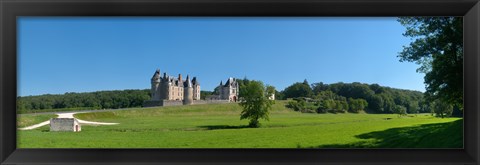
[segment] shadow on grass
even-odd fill
[[[379,131],[362,134],[355,136],[357,138],[362,139],[362,141],[348,144],[333,144],[321,145],[317,147],[309,147],[312,148],[463,148],[463,119],[445,123],[425,124],[411,127],[393,128],[382,131]]]
[[[226,129],[235,129],[250,128],[248,125],[233,126],[229,125],[207,125],[205,126],[199,126],[197,127],[202,128],[210,130]]]

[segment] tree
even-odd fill
[[[409,46],[404,46],[403,51],[399,53],[400,61],[414,62],[420,65],[416,72],[425,73],[424,82],[426,86],[425,96],[430,101],[439,100],[443,102],[463,108],[463,17],[402,17],[397,20],[406,28],[406,32],[402,35],[415,39]]]
[[[259,119],[263,119],[268,120],[269,118],[269,111],[274,101],[267,98],[270,96],[272,91],[270,90],[267,91],[268,85],[266,88],[261,81],[256,81],[252,80],[245,84],[240,90],[239,95],[240,101],[239,105],[244,109],[242,110],[240,120],[246,119],[250,119],[249,126],[252,127],[260,127]]]
[[[397,104],[394,108],[394,112],[400,116],[404,116],[407,115],[407,110],[404,106],[398,105]]]
[[[209,91],[205,91],[201,90],[200,93],[200,98],[203,100],[207,99],[205,98],[207,97],[214,94],[214,92]]]
[[[307,82],[301,83],[297,82],[286,88],[285,89],[283,93],[284,93],[284,97],[287,98],[305,97],[309,97],[313,94],[312,90],[308,84],[305,84],[309,82]]]
[[[323,82],[318,82],[320,83],[314,83],[310,86],[312,86],[312,90],[314,94],[317,94],[323,91],[326,91],[328,88],[328,84],[324,84]]]
[[[433,104],[434,104],[434,111],[436,115],[442,118],[451,116],[451,115],[453,111],[453,106],[451,104],[444,102],[440,100],[435,100]]]
[[[348,99],[349,111],[352,112],[357,113],[364,110],[368,105],[367,101],[363,99],[356,99],[350,98]]]
[[[266,94],[268,98],[269,98],[275,95],[276,93],[275,87],[273,86],[267,85],[266,88]]]

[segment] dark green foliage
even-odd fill
[[[341,82],[332,84],[325,84],[321,82],[312,84],[312,92],[300,89],[307,89],[300,87],[305,86],[305,82],[303,83],[295,83],[284,90],[285,96],[299,96],[294,98],[309,96],[310,99],[314,100],[317,112],[322,113],[330,112],[335,113],[340,113],[348,111],[355,113],[362,111],[365,111],[371,113],[395,113],[397,105],[406,108],[406,113],[420,113],[430,112],[430,107],[424,99],[423,93],[416,91],[398,89],[387,87],[383,87],[377,84],[365,84],[356,82],[352,83],[345,83]],[[305,107],[296,107],[302,109],[309,109]],[[292,103],[292,108],[294,104]]]
[[[403,51],[399,53],[400,61],[414,62],[420,66],[416,71],[427,74],[424,77],[426,88],[425,96],[430,102],[438,99],[449,104],[457,106],[463,110],[463,17],[402,17],[397,20],[406,27],[406,31],[403,35],[415,40],[408,46],[404,47]]]
[[[293,101],[289,101],[286,106],[288,108],[290,108],[296,111],[301,111],[305,109],[306,109],[306,102],[303,100],[291,100]]]
[[[405,107],[400,105],[396,105],[394,108],[394,113],[398,114],[400,116],[406,116],[407,114],[407,109]]]
[[[286,99],[284,93],[282,92],[280,92],[276,90],[275,93],[275,100],[285,100]]]
[[[146,89],[144,90],[101,91],[93,92],[79,93],[75,93],[71,92],[63,94],[58,94],[54,95],[50,94],[35,96],[17,97],[17,109],[18,113],[43,112],[49,111],[64,110],[99,109],[113,109],[135,107],[141,107],[144,101],[150,99],[150,90]]]
[[[239,93],[240,102],[239,105],[243,107],[243,112],[242,110],[240,119],[250,119],[249,126],[252,127],[260,127],[259,119],[264,119],[269,120],[269,111],[274,103],[274,101],[267,98],[275,91],[269,86],[265,87],[261,81],[256,81],[252,80],[250,81],[242,82],[242,84]]]
[[[207,91],[200,91],[200,98],[203,100],[205,100],[207,96],[213,95],[214,93],[215,92]]]
[[[318,107],[317,108],[316,103],[312,102],[308,102],[304,99],[306,98],[297,98],[288,102],[287,101],[286,107],[289,108],[293,109],[295,111],[299,111],[305,113],[314,113],[316,112]]]
[[[368,105],[367,101],[364,99],[357,99],[349,98],[348,100],[349,106],[349,110],[350,112],[357,113],[361,111],[364,111],[365,109]]]
[[[328,88],[328,84],[324,84],[323,82],[318,82],[320,83],[313,83],[312,86],[312,91],[315,93],[320,93],[322,91],[326,91]]]
[[[285,98],[289,98],[304,97],[308,97],[312,96],[313,93],[312,90],[305,80],[305,82],[303,83],[298,83],[300,82],[295,83],[292,85],[288,87],[283,91],[284,95]]]
[[[450,117],[452,114],[454,106],[450,104],[439,100],[435,100],[437,101],[434,101],[433,106],[434,112],[437,116],[442,118],[446,117]]]

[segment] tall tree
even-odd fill
[[[307,97],[309,97],[313,94],[312,90],[309,85],[305,83],[301,83],[297,82],[290,86],[286,88],[285,88],[284,92],[283,92],[286,98]]]
[[[260,127],[259,119],[264,119],[269,120],[269,111],[274,101],[267,98],[272,95],[275,90],[269,86],[265,87],[261,81],[256,81],[252,80],[242,86],[244,87],[240,89],[239,95],[240,101],[239,105],[243,107],[243,112],[242,110],[240,119],[250,119],[249,126],[252,127]]]
[[[458,106],[463,109],[463,17],[401,17],[397,19],[402,25],[406,27],[406,31],[403,35],[415,40],[408,46],[404,46],[403,51],[399,53],[400,61],[414,62],[420,65],[416,72],[425,73],[424,82],[426,86],[425,96],[430,102],[438,99],[446,103]]]

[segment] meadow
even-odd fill
[[[18,131],[18,148],[463,148],[463,120],[459,118],[438,118],[428,114],[409,115],[401,117],[395,114],[372,114],[360,113],[330,114],[302,113],[294,111],[285,107],[286,102],[277,100],[271,112],[269,121],[261,120],[262,127],[258,128],[247,128],[248,120],[240,120],[241,107],[236,103],[145,108],[134,108],[127,110],[75,114],[76,118],[91,121],[121,123],[117,125],[101,126],[82,125],[82,132],[49,132],[48,126],[41,127],[33,130]],[[36,118],[28,115],[20,115],[18,121],[25,121],[24,117]],[[49,116],[36,116],[38,121]]]

